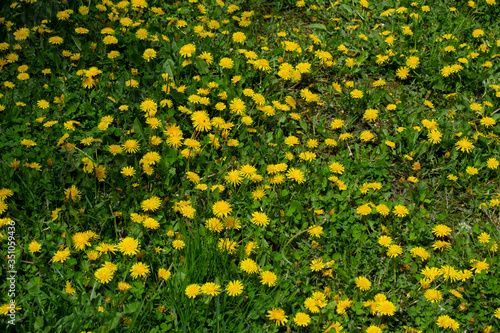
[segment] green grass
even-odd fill
[[[0,242],[5,261],[0,268],[2,293],[1,325],[20,332],[372,332],[496,331],[500,330],[500,291],[498,273],[499,212],[499,80],[500,30],[496,25],[500,9],[492,0],[463,3],[395,1],[290,2],[206,1],[132,1],[91,3],[87,14],[82,3],[14,2],[0,11]],[[9,246],[15,246],[16,297],[9,296]],[[9,324],[8,306],[12,298],[16,303],[15,327]],[[232,297],[226,288],[238,280],[244,288]],[[233,60],[228,69],[220,64],[223,57]],[[246,37],[239,43],[232,36],[239,31]]]

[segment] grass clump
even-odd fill
[[[0,312],[5,325],[22,332],[359,332],[497,331],[500,327],[500,294],[498,272],[499,212],[499,82],[500,30],[496,25],[500,10],[495,0],[470,1],[461,7],[450,1],[317,2],[305,1],[274,3],[237,1],[103,1],[96,3],[20,1],[0,9],[0,147],[1,151],[0,236],[5,262],[1,268],[3,290],[10,290],[9,271],[16,271],[15,294],[3,293]]]

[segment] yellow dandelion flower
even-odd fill
[[[275,321],[276,326],[278,326],[285,325],[288,321],[288,316],[286,315],[284,310],[280,308],[274,308],[271,310],[267,310],[268,314],[266,315],[271,321]]]
[[[161,205],[161,200],[159,197],[155,196],[154,196],[150,198],[142,201],[141,203],[141,207],[145,212],[150,211],[154,211],[158,210]]]
[[[131,276],[135,279],[139,277],[145,277],[146,275],[150,273],[150,269],[148,265],[144,263],[140,262],[136,263],[130,268],[130,270]]]

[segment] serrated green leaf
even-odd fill
[[[173,69],[175,66],[175,64],[173,60],[169,58],[164,62],[162,67],[164,72],[168,74],[169,74],[170,79],[175,83],[175,78]]]

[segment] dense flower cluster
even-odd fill
[[[69,311],[87,318],[78,324],[85,330],[214,330],[216,326],[232,332],[282,330],[317,332],[421,332],[427,330],[479,330],[491,333],[500,323],[500,305],[494,286],[498,285],[498,175],[500,163],[498,116],[500,101],[500,29],[491,23],[499,9],[496,0],[469,1],[458,9],[441,2],[428,4],[407,0],[372,3],[366,0],[327,2],[300,0],[275,13],[270,5],[241,1],[116,1],[104,0],[81,5],[67,0],[50,9],[41,1],[24,0],[0,8],[0,94],[2,169],[0,196],[0,242],[14,251],[20,294],[14,307],[38,326],[36,305],[42,308],[47,327],[68,324],[58,316]],[[0,314],[9,315],[11,300],[4,296]]]

